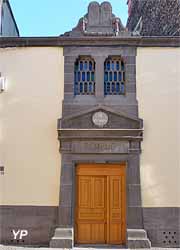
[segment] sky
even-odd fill
[[[88,5],[92,0],[9,0],[13,12],[20,32],[20,36],[29,36],[27,37],[36,36],[58,36],[63,33],[72,30],[77,24],[79,19],[87,13],[87,9]],[[123,24],[125,25],[127,20],[127,0],[108,0],[112,4],[113,12],[116,16],[121,18]],[[101,3],[104,1],[97,0],[97,2]]]

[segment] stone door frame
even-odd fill
[[[76,193],[75,186],[76,188],[75,176],[76,166],[80,163],[89,163],[96,164],[101,163],[105,164],[107,163],[111,164],[116,163],[126,162],[127,167],[126,168],[126,228],[143,228],[142,217],[142,213],[141,194],[140,185],[139,162],[139,154],[103,154],[72,154],[62,153],[62,165],[61,180],[60,193],[59,216],[58,227],[62,228],[66,228],[71,230],[70,242],[67,244],[74,246],[74,236],[75,214],[75,203]],[[64,186],[69,186],[71,187],[68,192],[69,194],[64,193]],[[71,176],[66,184],[63,180],[67,175]],[[64,203],[66,199],[67,203],[65,205]],[[134,187],[139,187],[135,189]],[[104,160],[101,159],[104,158]],[[65,210],[62,209],[65,208]]]

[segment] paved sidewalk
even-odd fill
[[[8,246],[0,245],[0,250],[48,250],[52,249],[54,250],[54,248],[50,248],[38,247],[40,248],[34,247],[24,247],[12,246]],[[151,248],[151,250],[180,250],[180,248]],[[86,247],[88,248],[79,248],[76,247],[72,249],[75,250],[96,250],[96,248]],[[100,248],[100,250],[110,250],[109,248],[103,249],[104,248]],[[138,250],[143,250],[141,249],[135,249]],[[119,249],[122,250],[124,249]],[[127,250],[126,248],[125,250]]]

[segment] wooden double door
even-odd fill
[[[75,243],[82,244],[105,244],[118,245],[125,244],[126,240],[126,205],[125,164],[118,165],[114,164],[81,164],[77,166],[76,173],[76,207],[75,230]]]

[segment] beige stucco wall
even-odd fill
[[[7,90],[0,94],[0,165],[5,166],[5,175],[0,177],[0,205],[32,205],[55,206],[59,203],[60,154],[59,153],[59,144],[57,138],[57,119],[61,117],[61,113],[63,94],[63,48],[22,48],[0,49],[0,71],[7,79]]]
[[[163,206],[167,207],[180,206],[180,48],[139,48],[137,52],[137,97],[139,104],[139,112],[140,116],[144,121],[144,141],[142,145],[141,166],[142,200],[143,199],[143,207],[159,207]]]
[[[58,151],[59,145],[57,138],[57,120],[61,115],[61,107],[63,96],[63,48],[49,48],[22,48],[0,49],[0,71],[2,75],[7,77],[7,90],[0,94],[0,165],[5,166],[5,175],[0,177],[0,205],[35,205],[54,206],[58,205],[59,198],[60,155]],[[141,178],[143,207],[180,206],[180,128],[180,49],[174,48],[139,48],[137,52],[137,97],[139,104],[139,112],[140,116],[144,121],[144,140],[142,145],[141,166]]]

